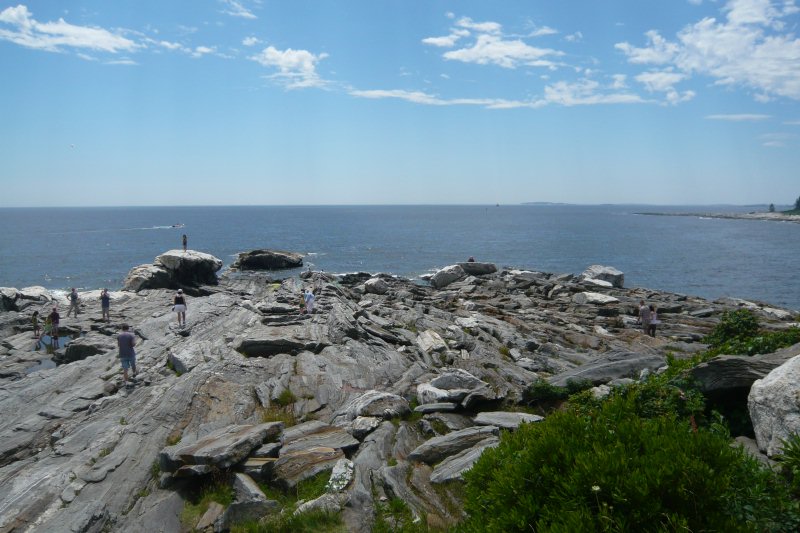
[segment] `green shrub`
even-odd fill
[[[540,423],[524,425],[514,433],[505,434],[497,448],[487,450],[465,476],[465,510],[469,516],[458,529],[467,532],[562,531],[648,531],[665,530],[718,531],[794,531],[800,524],[797,503],[790,499],[785,485],[777,483],[774,473],[763,469],[739,447],[731,447],[726,436],[704,429],[693,431],[687,420],[658,413],[672,401],[646,390],[615,395],[598,408],[585,411],[568,410],[556,412]],[[653,410],[652,418],[636,416],[642,410]]]
[[[181,514],[181,523],[191,531],[209,507],[212,502],[216,502],[224,506],[228,506],[233,501],[234,493],[229,477],[223,474],[218,474],[206,478],[202,483],[195,487],[193,492],[189,494],[183,510]]]
[[[295,515],[290,513],[271,516],[260,522],[253,521],[235,525],[231,527],[231,533],[346,533],[347,530],[342,523],[341,518],[338,514],[326,512],[321,510],[314,510]]]
[[[538,379],[525,389],[522,396],[523,401],[529,405],[540,403],[548,403],[559,402],[565,400],[571,396],[592,387],[592,383],[587,380],[568,380],[567,385],[563,387],[550,384],[546,379]]]
[[[758,319],[753,312],[747,309],[740,309],[735,311],[726,311],[723,313],[720,321],[706,338],[706,342],[711,345],[716,346],[734,339],[751,337],[757,334],[759,327]]]
[[[800,434],[792,434],[788,439],[782,441],[783,447],[780,459],[782,466],[783,473],[786,477],[790,485],[795,496],[800,496]]]

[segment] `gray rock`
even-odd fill
[[[368,280],[364,283],[364,288],[366,293],[371,294],[383,295],[387,293],[389,289],[389,285],[382,279],[378,277],[375,277]]]
[[[53,358],[56,362],[63,364],[85,359],[91,356],[103,353],[111,352],[115,352],[117,348],[116,340],[106,335],[91,332],[84,337],[79,337],[70,341],[63,355],[56,354]]]
[[[449,412],[453,411],[458,407],[457,404],[449,402],[441,402],[437,403],[430,403],[419,405],[413,411],[425,414],[437,412]]]
[[[196,531],[203,531],[207,528],[213,526],[216,520],[224,513],[225,509],[222,505],[216,502],[212,501],[207,510],[195,526]]]
[[[477,415],[474,420],[476,425],[483,425],[496,426],[505,429],[516,429],[523,423],[529,423],[538,422],[544,419],[544,417],[537,415],[521,412],[514,412],[498,411],[496,412],[482,412]]]
[[[445,459],[434,467],[430,477],[431,483],[443,483],[455,480],[463,480],[463,473],[471,469],[474,464],[480,457],[485,450],[490,447],[496,447],[500,442],[499,438],[492,436],[480,441],[475,445]]]
[[[594,292],[581,292],[576,294],[572,298],[573,302],[580,304],[605,305],[619,302],[619,300],[612,296]]]
[[[604,281],[610,283],[614,287],[619,288],[623,288],[624,284],[624,274],[615,268],[601,265],[590,265],[581,275],[582,278],[587,279],[592,279]]]
[[[359,440],[363,440],[365,437],[379,426],[384,419],[380,417],[367,416],[369,417],[358,416],[351,422],[350,430],[353,437]]]
[[[752,384],[757,380],[763,378],[776,368],[782,365],[800,352],[800,344],[768,354],[760,354],[752,356],[732,356],[724,355],[718,356],[691,369],[689,373],[704,393],[718,393],[729,395],[742,390],[749,390]]]
[[[441,289],[454,282],[463,278],[467,275],[463,268],[459,265],[451,265],[436,272],[430,279],[431,286],[437,289]]]
[[[272,474],[274,481],[285,489],[292,489],[300,482],[328,470],[332,470],[335,464],[345,456],[341,450],[325,447],[316,447],[289,452],[283,455],[276,460],[272,468]]]
[[[168,288],[172,285],[172,278],[170,272],[165,268],[161,266],[144,264],[136,267],[130,270],[123,283],[123,290],[130,291],[137,291],[145,289]]]
[[[492,435],[497,436],[499,432],[498,428],[494,426],[480,426],[452,432],[440,437],[435,437],[422,444],[410,453],[408,457],[409,461],[418,461],[430,464],[438,463],[445,458],[460,452],[470,447]]]
[[[214,523],[214,528],[215,532],[221,532],[228,531],[232,525],[249,521],[256,521],[269,514],[277,512],[281,506],[277,501],[271,500],[260,501],[236,502],[232,503]]]
[[[302,254],[282,251],[258,249],[240,253],[231,268],[243,270],[279,270],[303,267],[303,258]]]
[[[295,451],[321,447],[337,449],[348,451],[359,447],[359,441],[341,428],[324,424],[320,425],[316,424],[317,420],[305,424],[314,424],[314,429],[296,437],[290,435],[284,434],[284,444],[280,450],[279,455],[280,457]]]
[[[369,390],[350,401],[334,419],[334,423],[338,421],[350,421],[360,416],[390,418],[399,417],[411,411],[407,400],[400,396],[391,393],[374,390]]]
[[[472,262],[468,262],[458,263],[458,267],[459,265],[467,275],[474,276],[479,276],[491,274],[497,272],[497,268],[495,264],[491,263],[479,262],[470,261]]]
[[[759,449],[763,451],[770,457],[781,454],[783,448],[782,441],[788,440],[790,436],[800,433],[800,407],[797,400],[800,395],[800,353],[773,370],[765,377],[754,382],[750,390],[748,401],[748,407]]]
[[[558,386],[566,386],[568,381],[588,381],[594,385],[600,385],[619,378],[637,376],[643,369],[656,370],[666,365],[666,360],[664,356],[653,354],[644,354],[629,352],[609,352],[590,362],[548,378],[549,383]]]
[[[235,500],[239,502],[262,501],[268,500],[263,492],[256,483],[249,475],[242,473],[234,473],[233,485],[235,496]]]
[[[190,443],[182,443],[164,448],[160,455],[161,469],[165,471],[174,471],[182,465],[210,465],[221,469],[230,467],[241,461],[265,441],[278,435],[283,429],[283,422],[272,422],[258,425],[242,425],[228,426],[214,432],[198,441]]]

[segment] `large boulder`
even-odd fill
[[[751,388],[748,400],[748,408],[759,449],[763,451],[770,457],[781,453],[783,446],[782,441],[787,440],[794,434],[800,433],[800,406],[797,400],[800,395],[800,353],[794,357],[773,370],[765,377],[754,382]]]
[[[218,284],[216,273],[222,268],[223,262],[212,255],[192,250],[185,251],[179,250],[171,250],[158,256],[152,265],[141,265],[133,268],[126,277],[123,283],[123,290],[134,291],[145,289],[173,289],[182,286],[195,286],[205,284]]]
[[[581,274],[581,278],[589,280],[599,280],[611,283],[612,286],[618,288],[623,288],[624,284],[624,273],[613,267],[598,265],[591,265]]]
[[[495,426],[476,426],[461,430],[455,431],[442,436],[431,438],[413,450],[408,456],[408,460],[422,462],[429,464],[435,464],[450,456],[472,447],[478,443],[488,438],[499,434],[499,428]]]
[[[729,398],[732,394],[742,391],[743,395],[747,394],[754,382],[765,377],[772,371],[785,363],[800,352],[800,343],[790,347],[767,354],[759,354],[752,356],[728,355],[721,355],[698,365],[690,370],[690,375],[703,393],[723,395]]]
[[[497,272],[497,268],[495,264],[482,262],[468,261],[470,262],[457,263],[464,271],[467,275],[476,276],[491,274]]]
[[[237,259],[231,267],[241,270],[277,270],[297,268],[303,266],[303,255],[291,252],[261,249],[238,253]]]
[[[467,274],[461,266],[456,264],[442,268],[433,275],[430,280],[430,283],[434,288],[439,289],[443,288],[452,283],[461,279],[465,278]]]
[[[185,285],[216,284],[218,280],[216,274],[223,266],[223,262],[212,255],[192,250],[170,250],[156,257],[154,264],[165,268],[170,272],[172,277],[178,284]]]

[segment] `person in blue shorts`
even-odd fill
[[[136,363],[136,356],[134,348],[136,341],[135,335],[129,331],[129,326],[123,323],[122,329],[117,338],[119,350],[119,356],[123,373],[124,383],[128,386],[132,385],[129,381],[128,370],[132,369],[132,378],[135,379],[137,374]]]
[[[104,288],[100,296],[102,315],[102,320],[105,320],[106,322],[110,321],[110,296],[108,292],[107,288]]]

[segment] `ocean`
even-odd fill
[[[578,274],[591,264],[614,266],[625,273],[626,287],[645,287],[714,299],[725,296],[753,299],[800,311],[800,284],[797,280],[800,262],[800,224],[784,222],[644,215],[640,212],[717,212],[748,211],[754,208],[735,207],[603,205],[599,206],[543,205],[427,206],[311,206],[16,208],[0,208],[0,286],[21,287],[40,285],[50,289],[119,289],[130,268],[147,263],[166,250],[180,248],[182,234],[187,234],[189,248],[213,254],[230,266],[237,252],[261,248],[307,253],[304,267],[334,273],[362,271],[390,273],[413,279],[469,257],[503,266],[549,272]],[[297,273],[290,271],[276,277]]]

